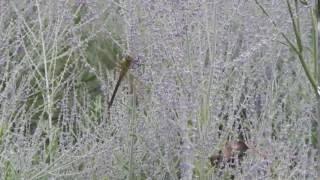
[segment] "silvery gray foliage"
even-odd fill
[[[1,178],[26,179],[124,179],[128,178],[145,179],[217,179],[232,175],[239,179],[316,179],[319,162],[316,151],[313,147],[312,121],[315,117],[312,91],[296,58],[289,48],[278,42],[284,42],[280,32],[293,36],[285,1],[263,1],[262,5],[272,16],[266,18],[254,1],[219,0],[215,1],[199,0],[173,1],[139,0],[95,0],[49,1],[31,0],[19,1],[1,2],[0,23],[0,170]],[[117,74],[98,64],[90,64],[86,58],[86,49],[90,41],[101,37],[108,38],[126,54],[134,57],[135,63],[129,72],[138,78],[136,82],[138,103],[133,103],[134,95],[130,94],[129,80],[125,80],[121,86],[111,111],[107,111],[108,99],[114,87]],[[233,168],[218,169],[211,166],[207,157],[218,152],[226,142],[238,139],[241,133],[250,147],[240,166]],[[308,13],[309,6],[301,6],[299,14],[306,46],[310,39],[310,21]],[[84,73],[94,76],[99,89],[98,94],[90,94],[90,88],[82,85],[81,77]],[[78,23],[74,22],[77,10],[82,13]],[[271,19],[279,26],[272,26]],[[61,70],[56,75],[55,70]]]

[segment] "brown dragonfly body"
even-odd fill
[[[110,101],[108,103],[108,110],[110,110],[110,108],[111,108],[115,98],[116,94],[123,79],[127,73],[133,60],[132,57],[128,56],[127,55],[124,59],[124,61],[120,63],[120,72],[119,77],[114,90],[111,97]]]

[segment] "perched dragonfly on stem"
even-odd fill
[[[145,83],[141,82],[136,76],[129,72],[131,68],[136,62],[135,58],[130,55],[123,55],[123,58],[119,58],[119,54],[124,54],[122,49],[118,46],[111,42],[113,41],[109,39],[100,38],[96,38],[88,43],[87,54],[87,60],[89,64],[94,65],[96,69],[101,69],[101,67],[108,69],[109,72],[114,70],[119,73],[119,75],[115,86],[112,92],[112,94],[107,106],[108,111],[109,113],[112,106],[114,102],[121,83],[125,78],[127,76],[129,80],[130,86],[130,92],[131,94],[134,88],[140,92],[137,94],[144,95],[141,93],[145,87]]]
[[[123,79],[127,73],[133,61],[133,58],[130,56],[126,56],[122,62],[120,62],[120,72],[119,77],[116,84],[111,97],[110,101],[108,103],[108,111],[109,111],[114,101],[116,94],[121,83]]]

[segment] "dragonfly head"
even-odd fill
[[[133,57],[129,55],[127,55],[124,57],[124,61],[132,67],[130,68],[136,69],[136,68],[141,66],[142,65],[140,57]]]
[[[127,55],[127,57],[126,55],[121,63],[121,68],[124,69],[128,69],[132,63],[133,62],[133,58],[131,56]]]

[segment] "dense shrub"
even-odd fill
[[[291,14],[285,1],[233,1],[229,0],[207,1],[163,1],[141,0],[132,1],[96,0],[45,1],[33,0],[0,1],[0,174],[2,179],[216,179],[226,178],[245,179],[317,179],[319,167],[317,121],[317,95],[299,55],[288,42],[300,46],[292,25],[292,18],[299,17],[299,37],[302,41],[303,57],[314,78],[318,80],[317,60],[315,28],[312,23],[312,11],[315,5],[310,2],[300,1],[291,2]],[[236,141],[244,142],[248,147],[236,164],[229,165],[231,154],[227,161],[223,160],[225,144]],[[211,165],[209,160],[220,151],[219,161],[224,162],[223,168]],[[127,74],[122,65],[125,57],[133,57]],[[120,85],[112,105],[110,99],[117,84]],[[127,75],[120,84],[116,82],[122,74]]]

